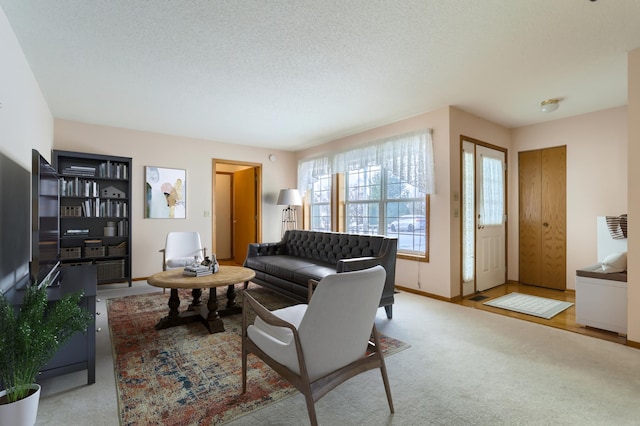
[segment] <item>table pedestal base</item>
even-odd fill
[[[171,289],[168,305],[170,309],[168,316],[164,317],[156,324],[155,328],[159,330],[199,321],[203,323],[210,333],[224,332],[224,325],[220,317],[240,313],[243,308],[235,303],[235,289],[234,285],[229,285],[227,291],[227,303],[224,309],[218,309],[218,304],[216,298],[216,287],[209,288],[209,301],[205,307],[200,300],[202,289],[192,289],[193,300],[188,309],[182,312],[179,311],[180,301],[177,289]]]

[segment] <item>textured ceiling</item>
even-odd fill
[[[267,0],[191,1],[151,0],[0,0],[4,10],[55,118],[286,150],[297,150],[448,105],[452,105],[507,127],[516,127],[617,106],[627,103],[627,52],[640,46],[640,0],[387,0]],[[540,100],[553,97],[563,98],[559,110],[548,115],[539,111]]]

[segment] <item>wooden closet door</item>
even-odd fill
[[[543,149],[541,153],[542,181],[542,251],[541,286],[562,290],[566,290],[566,146]]]
[[[519,152],[519,279],[521,283],[563,290],[566,290],[566,146],[538,150]]]
[[[540,285],[541,281],[542,249],[542,236],[541,221],[542,215],[541,162],[541,151],[531,151],[519,152],[519,282],[527,284]]]

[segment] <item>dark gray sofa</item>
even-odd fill
[[[392,306],[394,302],[395,276],[397,245],[397,239],[384,236],[298,230],[288,230],[280,242],[274,243],[249,244],[244,266],[255,271],[253,282],[301,302],[307,303],[309,279],[319,280],[330,273],[354,271],[368,268],[377,265],[383,265],[387,275],[379,307],[384,307],[388,318],[392,319]]]

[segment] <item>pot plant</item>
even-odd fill
[[[0,412],[16,408],[10,406],[21,404],[26,398],[35,392],[35,412],[26,415],[33,417],[24,424],[34,424],[40,388],[35,379],[38,373],[53,357],[59,348],[78,332],[85,332],[93,320],[91,313],[79,305],[82,294],[68,294],[58,301],[47,303],[47,285],[34,285],[25,287],[22,304],[17,308],[11,305],[4,294],[0,294],[0,380],[4,389],[0,394]],[[9,421],[13,424],[17,424],[18,419],[10,420],[4,412],[0,417],[0,424]]]

